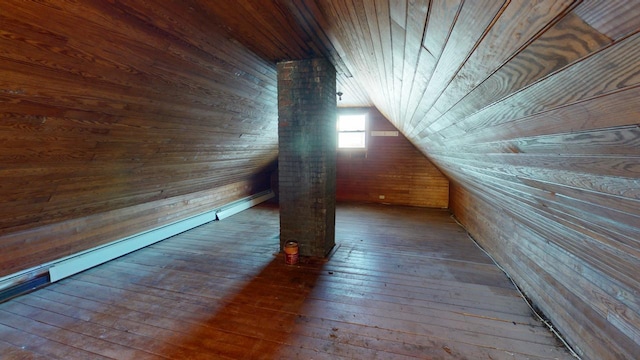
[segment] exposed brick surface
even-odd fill
[[[282,249],[285,243],[292,240],[298,242],[301,256],[325,257],[335,243],[336,145],[336,76],[334,67],[324,59],[304,60],[278,63],[279,158],[280,241]]]

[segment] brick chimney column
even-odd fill
[[[310,60],[288,61],[278,63],[277,68],[278,72],[279,158],[280,244],[282,250],[287,241],[298,241],[300,256],[325,257],[335,244],[336,145],[336,74],[333,65],[324,59],[312,59]]]

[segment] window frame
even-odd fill
[[[369,141],[368,136],[369,125],[368,122],[368,112],[364,111],[350,111],[348,112],[339,112],[336,121],[336,131],[337,135],[336,142],[336,146],[337,150],[342,151],[367,151]],[[364,128],[361,130],[340,130],[340,118],[344,116],[362,116],[364,119]],[[364,145],[361,147],[355,147],[347,146],[341,147],[339,139],[341,133],[363,133],[363,141]]]

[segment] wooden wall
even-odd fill
[[[236,0],[232,8],[223,1],[189,0],[170,2],[49,0],[36,2],[5,0],[0,5],[1,194],[0,217],[4,234],[189,194],[245,181],[275,158],[275,61],[324,56],[338,69],[338,88],[348,106],[374,106],[452,181],[451,208],[477,240],[493,253],[584,359],[627,359],[640,354],[640,283],[635,280],[640,269],[640,16],[638,0],[538,0],[534,1],[456,0],[328,0],[268,1]],[[26,239],[14,244],[0,240],[2,254],[22,252],[38,240]]]
[[[410,132],[412,137],[454,184],[451,198],[452,210],[471,233],[507,270],[539,308],[546,314],[579,354],[586,359],[633,359],[640,353],[640,282],[636,279],[640,269],[640,64],[640,23],[625,17],[624,11],[640,12],[637,6],[599,6],[594,2],[584,2],[550,22],[544,32],[532,36],[528,43],[501,48],[510,56],[500,60],[491,55],[488,43],[481,42],[460,69],[459,75],[476,76],[478,87],[463,86],[455,79],[443,90],[459,102],[443,95]]]
[[[41,1],[3,0],[0,4],[0,223],[0,277],[73,253],[210,209],[268,187],[270,165],[277,157],[277,113],[275,64],[261,58],[226,36],[195,3],[126,1],[110,2],[95,0],[76,2],[59,0]]]
[[[435,166],[400,133],[396,136],[371,136],[376,132],[393,131],[398,132],[396,128],[378,111],[374,108],[342,108],[339,113],[366,113],[368,122],[367,129],[367,149],[338,149],[337,174],[337,191],[336,195],[338,201],[357,201],[426,207],[447,208],[449,196],[449,181]]]
[[[304,5],[320,25],[319,34],[327,34],[349,70],[367,91],[375,106],[452,181],[451,209],[478,241],[492,253],[584,359],[633,359],[640,354],[640,251],[640,20],[640,2],[634,0],[444,1],[323,1],[305,0]]]

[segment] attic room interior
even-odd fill
[[[638,0],[234,0],[38,0],[2,0],[0,8],[0,359],[636,359],[640,357],[640,109],[640,4]],[[343,115],[364,115],[364,127],[339,129],[336,120]],[[339,148],[342,136],[359,138],[358,148]],[[285,248],[295,240],[297,260]]]

